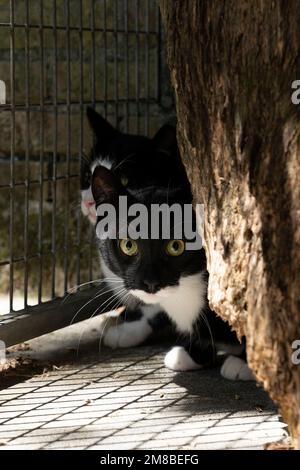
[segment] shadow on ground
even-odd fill
[[[229,382],[221,378],[218,369],[181,373],[176,373],[165,368],[163,358],[170,345],[156,341],[141,347],[124,350],[111,350],[101,347],[99,352],[99,320],[95,319],[31,341],[23,350],[12,352],[11,357],[27,357],[38,366],[30,371],[30,364],[21,370],[15,369],[16,376],[7,372],[0,380],[0,442],[4,449],[207,449],[262,448],[267,442],[280,440],[285,434],[284,425],[280,421],[274,406],[263,390],[254,383]]]

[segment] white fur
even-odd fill
[[[187,276],[182,276],[179,281],[179,285],[175,286],[171,286],[160,290],[154,294],[148,294],[141,290],[130,290],[131,294],[148,304],[159,304],[161,307],[175,323],[179,331],[185,333],[191,333],[195,321],[198,317],[201,310],[205,305],[206,283],[201,272],[196,274]]]
[[[120,324],[116,326],[110,327],[104,334],[104,344],[112,348],[126,348],[136,346],[140,344],[152,333],[152,329],[145,317],[143,317],[139,320],[130,322],[125,322]]]
[[[193,360],[185,349],[181,346],[174,346],[166,355],[164,361],[166,367],[172,370],[177,371],[197,370],[202,368],[202,366],[198,364]]]
[[[225,361],[221,368],[221,375],[225,378],[231,380],[253,381],[255,378],[251,370],[248,366],[246,362],[240,358],[235,356],[229,356]]]
[[[91,173],[93,174],[94,171],[97,166],[102,166],[109,170],[110,170],[112,166],[112,163],[107,155],[106,157],[101,156],[100,158],[95,159],[91,165]]]

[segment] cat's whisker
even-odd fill
[[[98,353],[100,354],[101,351],[102,339],[104,335],[107,328],[107,324],[109,323],[110,319],[109,315],[105,320],[104,326],[102,328],[99,339],[98,346]]]
[[[108,309],[112,302],[117,297],[121,294],[122,294],[127,291],[126,290],[125,288],[122,288],[114,294],[102,304],[101,305],[100,307],[102,308],[106,305],[105,309],[106,308]],[[100,310],[99,309],[99,307],[97,307],[96,311]]]
[[[65,298],[64,298],[62,302],[64,303],[71,294],[81,287],[94,283],[98,282],[102,282],[102,278],[98,278],[98,279],[93,280],[82,283],[72,287],[68,289],[68,293]]]
[[[109,282],[114,282],[112,281],[119,282],[123,282],[122,279],[118,279],[117,277],[102,277],[94,280],[88,281],[87,282],[73,287],[72,289],[77,289],[75,288],[82,287],[84,285],[90,284],[96,282],[97,282],[101,283],[106,281]]]
[[[83,335],[85,332],[88,324],[91,319],[96,315],[99,310],[99,308],[102,308],[104,304],[100,305],[102,306],[96,308],[88,320],[80,336],[77,348],[77,354],[79,351],[80,343]],[[111,300],[112,297],[113,301],[117,295],[118,296],[123,290],[122,288],[121,290],[112,295],[109,300]]]
[[[117,169],[121,166],[127,161],[130,161],[130,158],[134,156],[135,154],[133,153],[127,156],[118,163],[114,168],[115,171]]]
[[[109,323],[110,318],[108,315],[106,319],[105,317],[105,322],[104,326],[102,325],[101,324],[102,330],[101,334],[101,338],[106,328],[108,321]],[[80,343],[83,335],[86,329],[86,326],[80,336],[78,343],[77,350],[77,354],[78,356],[80,345]],[[89,319],[90,321],[96,314],[98,309],[96,309],[93,313]]]
[[[201,317],[204,321],[207,328],[208,329],[211,340],[211,342],[213,349],[213,354],[215,357],[216,351],[216,347],[214,339],[211,328],[204,312],[200,312],[200,315]]]
[[[130,295],[128,292],[124,294],[123,294],[122,298],[118,300],[120,301],[115,305],[114,306],[113,310],[115,310],[120,307],[120,306],[125,304],[127,299]],[[107,321],[106,320],[105,327],[102,331],[99,340],[99,344],[98,351],[100,355],[101,350],[102,340],[103,336],[104,336],[107,323]],[[116,320],[116,326],[118,326],[118,325],[120,317],[119,315]]]
[[[91,163],[91,159],[90,158],[85,152],[81,152],[80,158],[80,162],[82,166],[85,163],[91,164],[89,163]]]
[[[81,287],[91,284],[95,283],[99,283],[99,285],[106,281],[119,283],[124,282],[120,279],[117,279],[112,277],[110,278],[106,277],[104,278],[100,278],[93,280],[80,284],[77,285],[70,288],[69,287],[68,293],[64,298],[62,301],[63,304],[68,298],[71,295],[78,289]]]
[[[192,343],[192,333],[190,330],[189,337],[189,341],[190,345],[189,343],[190,348],[189,351],[191,351]]]
[[[201,342],[201,334],[199,330],[199,326],[197,322],[196,321],[194,328],[195,326],[195,332],[197,337],[200,342]]]
[[[101,332],[99,339],[99,344],[98,349],[99,355],[101,351],[102,339],[105,333],[109,317],[105,323],[104,327]],[[118,300],[116,305],[114,305],[113,310],[115,310],[124,303],[124,298],[126,298],[126,294],[122,294],[124,295]],[[118,324],[119,320],[119,315],[116,320],[116,325]]]
[[[128,293],[124,295],[122,299],[121,298],[123,305],[124,303],[126,307],[126,303],[129,297],[130,297],[130,293],[126,292]],[[117,326],[120,320],[120,316],[118,316],[116,322],[116,324]],[[126,322],[127,316],[127,312],[125,308],[125,313],[124,318]]]
[[[80,198],[76,199],[78,200],[72,202],[71,204],[70,202],[69,208],[70,210],[74,209],[74,207],[79,209],[81,206],[82,199]]]
[[[73,317],[69,325],[72,325],[74,321],[80,312],[88,305],[93,301],[105,294],[107,294],[107,293],[115,290],[115,286],[114,288],[109,289],[103,292],[101,292],[95,295],[89,300],[81,307],[79,308]],[[102,307],[102,303],[99,307],[100,308]]]

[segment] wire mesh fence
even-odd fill
[[[81,157],[91,149],[92,137],[85,118],[86,105],[93,106],[104,116],[122,130],[135,133],[152,134],[160,121],[159,103],[160,95],[160,21],[157,1],[151,0],[0,0],[0,213],[0,314],[24,309],[62,296],[71,288],[99,276],[99,268],[93,240],[93,230],[81,214],[79,206],[80,199],[79,182]]]

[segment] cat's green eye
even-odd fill
[[[180,256],[185,250],[185,242],[182,240],[173,240],[169,241],[166,247],[166,251],[168,255],[173,256]]]
[[[125,175],[121,175],[120,180],[122,185],[125,187],[128,185],[129,181],[128,177]]]
[[[137,242],[133,240],[128,238],[129,239],[124,239],[120,240],[119,245],[122,252],[128,256],[135,256],[138,252],[138,247]]]

